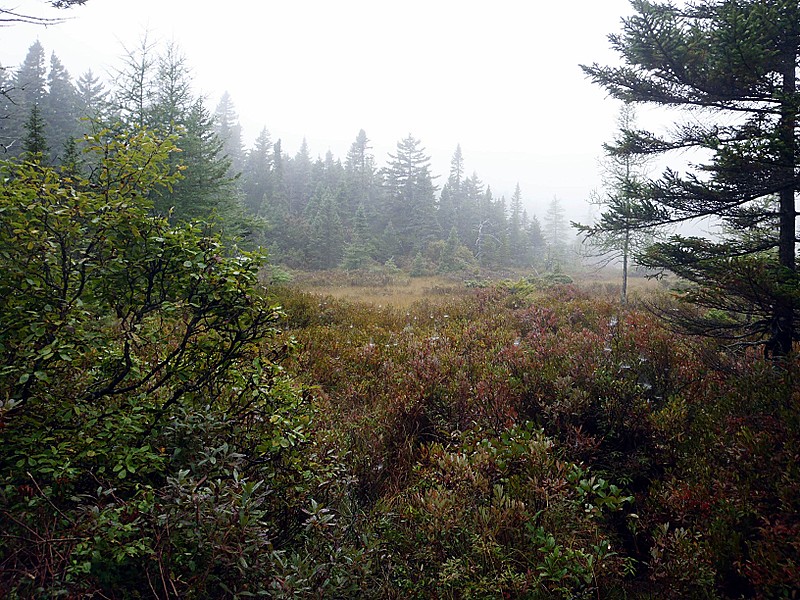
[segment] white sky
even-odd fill
[[[99,76],[113,71],[126,47],[135,48],[146,30],[153,40],[174,40],[190,60],[197,91],[206,96],[213,111],[223,91],[229,91],[238,111],[248,147],[264,125],[290,156],[295,154],[305,136],[313,159],[330,151],[342,160],[360,128],[367,132],[379,167],[408,133],[421,140],[429,155],[440,185],[445,181],[456,144],[461,144],[468,175],[475,171],[497,196],[510,197],[518,181],[529,209],[542,218],[545,207],[555,194],[562,200],[570,218],[587,220],[589,209],[584,203],[591,189],[599,187],[601,145],[612,138],[619,104],[583,76],[578,64],[617,62],[606,36],[620,30],[620,18],[631,13],[628,0],[482,0],[336,0],[227,0],[89,0],[85,6],[57,13],[72,19],[56,26],[16,25],[0,29],[0,64],[14,67],[23,60],[29,46],[38,37],[48,54],[54,51],[75,79],[90,67]],[[51,14],[41,0],[0,0],[0,6],[41,15]]]

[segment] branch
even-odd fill
[[[21,14],[11,10],[0,8],[0,27],[8,26],[14,23],[19,23],[41,25],[46,26],[60,23],[66,20],[65,18],[47,18],[30,15]]]

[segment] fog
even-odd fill
[[[544,3],[501,0],[494,3],[409,0],[402,2],[296,0],[291,2],[217,2],[190,0],[88,0],[87,5],[56,13],[70,18],[61,24],[46,27],[18,24],[3,28],[0,64],[12,67],[22,62],[30,44],[38,38],[48,54],[54,51],[74,78],[89,69],[109,78],[127,48],[135,49],[145,34],[153,41],[176,41],[192,66],[196,90],[205,95],[212,110],[225,90],[231,95],[240,118],[247,147],[264,126],[291,156],[306,138],[313,158],[330,151],[341,160],[362,127],[371,141],[377,163],[382,166],[400,139],[410,134],[422,141],[442,184],[457,144],[461,145],[468,175],[475,171],[496,196],[510,197],[518,181],[529,209],[540,216],[553,196],[559,196],[570,218],[586,219],[590,191],[600,186],[601,145],[612,137],[619,105],[585,78],[578,64],[616,62],[606,36],[619,30],[621,17],[631,12],[627,0],[580,0]],[[17,11],[50,17],[45,3],[27,0],[14,3]]]

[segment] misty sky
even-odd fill
[[[174,40],[190,60],[197,92],[205,95],[212,111],[225,90],[233,97],[248,147],[264,125],[275,140],[282,139],[284,151],[293,156],[305,136],[313,159],[330,151],[341,160],[360,129],[367,131],[378,164],[382,166],[398,141],[410,133],[421,141],[433,159],[433,170],[443,184],[455,146],[461,144],[468,175],[475,171],[497,196],[510,196],[518,180],[529,209],[541,217],[554,194],[562,200],[571,218],[586,220],[589,210],[584,201],[592,189],[599,187],[601,144],[612,137],[619,104],[583,77],[579,63],[616,63],[606,35],[619,30],[621,17],[631,13],[628,0],[483,1],[411,0],[388,2],[377,0],[274,0],[217,2],[202,0],[89,0],[87,4],[58,14],[71,17],[69,22],[45,28],[20,24],[0,29],[0,64],[14,67],[22,61],[32,41],[39,38],[48,55],[54,50],[75,79],[88,68],[104,78],[119,63],[125,47],[135,48],[146,31],[152,40]],[[15,0],[12,7],[40,15],[49,14],[42,1]],[[11,9],[13,0],[0,0],[0,6]]]

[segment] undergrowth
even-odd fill
[[[341,480],[326,501],[351,534],[343,539],[371,557],[365,585],[375,597],[414,598],[692,598],[791,597],[799,587],[798,400],[796,361],[783,371],[747,350],[739,353],[667,330],[652,314],[565,286],[546,288],[521,284],[473,287],[459,296],[422,301],[407,308],[380,308],[284,289],[278,296],[288,314],[287,331],[300,347],[286,368],[313,389],[319,407],[317,443],[335,459]]]

